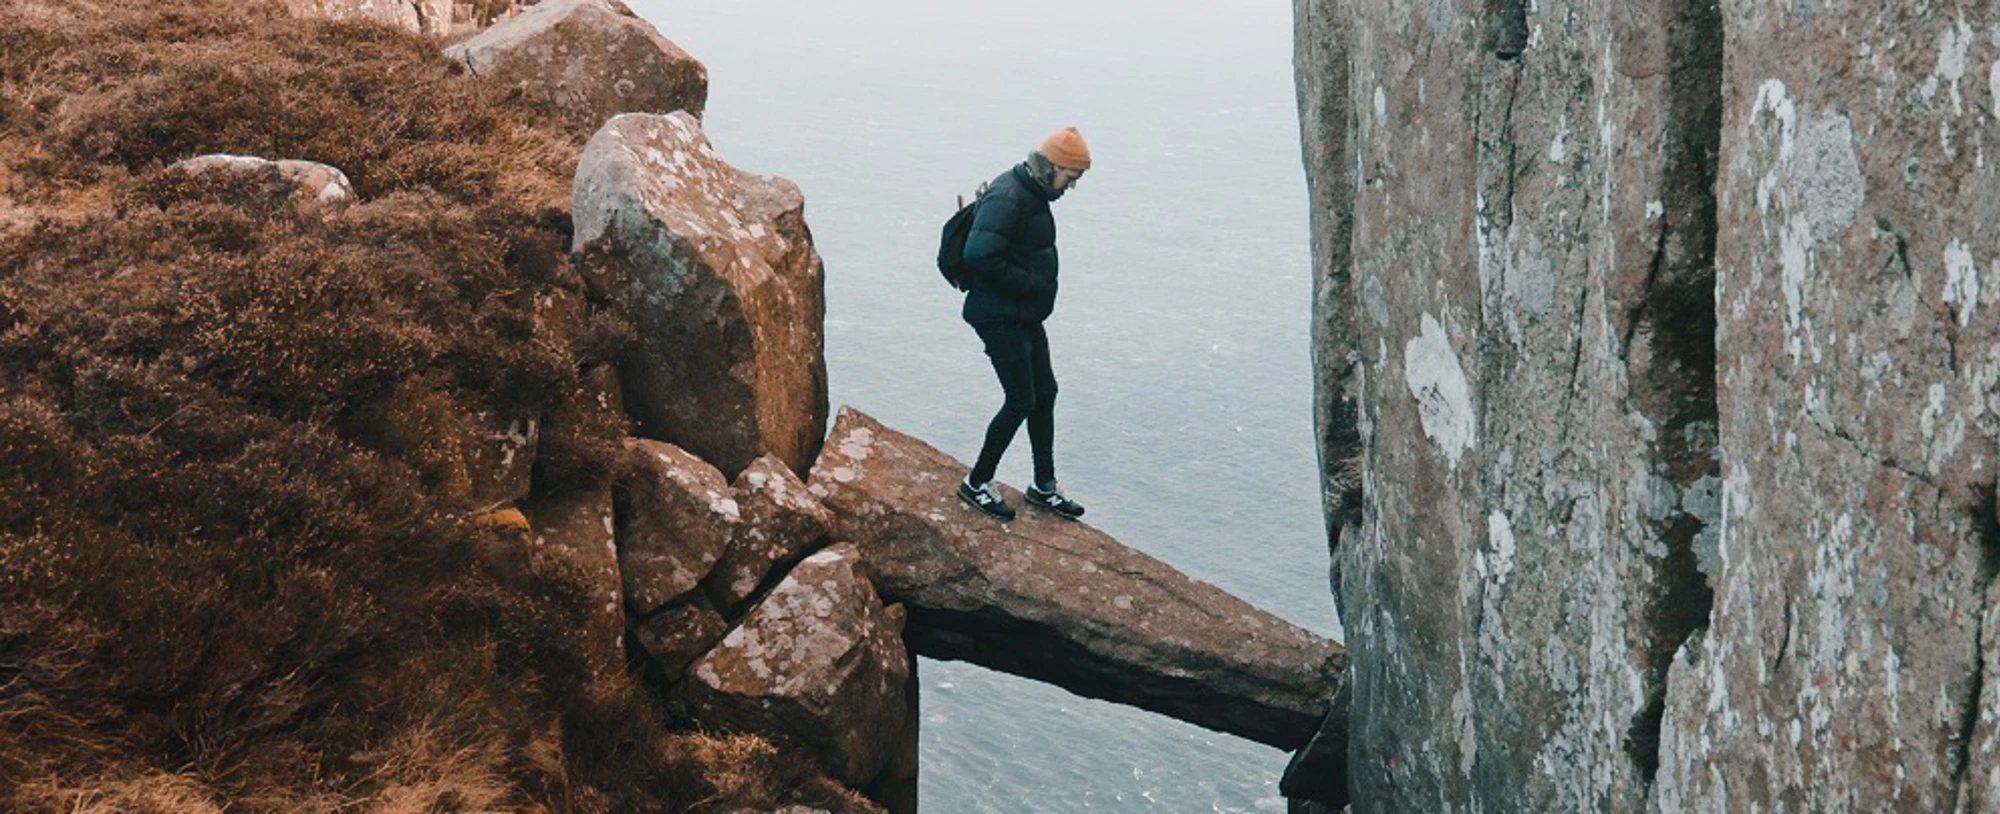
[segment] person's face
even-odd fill
[[[1074,187],[1086,171],[1070,169],[1061,167],[1055,167],[1052,181],[1053,190],[1058,193],[1063,192]]]

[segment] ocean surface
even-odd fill
[[[704,127],[720,157],[742,169],[790,178],[804,190],[807,220],[826,264],[828,360],[831,396],[969,462],[1001,393],[973,332],[958,319],[959,301],[933,267],[939,226],[962,195],[1011,166],[1060,126],[1077,125],[1090,143],[1095,167],[1056,207],[1063,291],[1049,329],[1058,379],[1057,466],[1065,490],[1089,507],[1088,521],[1133,546],[1310,630],[1340,637],[1328,590],[1311,433],[1310,291],[1307,213],[1291,68],[1291,1],[1277,0],[1013,0],[954,4],[903,0],[627,0],[629,6],[709,67],[711,87]],[[1288,755],[1268,747],[966,664],[923,660],[920,804],[929,812],[1128,812],[1283,811],[1276,785]],[[1030,471],[1025,431],[1002,463],[1000,480],[1024,486]]]

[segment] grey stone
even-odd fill
[[[680,111],[669,115],[625,114],[612,118],[585,146],[574,185],[575,242],[587,280],[602,294],[630,305],[640,338],[620,367],[627,407],[642,436],[673,442],[733,476],[768,452],[802,475],[816,454],[827,421],[827,389],[823,342],[823,268],[803,219],[803,198],[789,181],[741,172],[717,159],[694,117]]]
[[[340,169],[322,163],[291,159],[271,160],[253,156],[222,154],[210,154],[181,160],[169,166],[168,171],[195,174],[226,173],[247,174],[274,169],[294,186],[293,200],[318,208],[337,209],[354,201],[355,195],[350,181]]]
[[[836,516],[835,537],[853,541],[866,555],[871,576],[886,599],[910,606],[910,647],[923,656],[964,661],[1061,686],[1077,694],[1128,704],[1286,749],[1301,747],[1317,729],[1339,684],[1344,657],[1341,646],[1311,634],[1124,545],[1087,525],[1031,512],[1005,525],[960,503],[953,492],[966,466],[851,409],[843,408],[808,482]],[[1003,489],[1014,505],[1022,505],[1020,493]]]

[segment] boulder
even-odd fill
[[[540,501],[524,507],[531,530],[531,566],[535,572],[570,585],[585,597],[587,620],[577,632],[591,670],[599,676],[623,675],[625,616],[620,604],[620,570],[613,529],[613,498],[609,488],[551,501]],[[497,514],[497,519],[505,520],[505,514]]]
[[[910,661],[901,638],[904,620],[900,608],[883,607],[862,569],[860,552],[851,544],[838,544],[807,557],[711,651],[695,663],[684,686],[692,712],[703,725],[725,730],[753,732],[793,740],[810,750],[835,777],[852,786],[879,774],[902,744],[909,711],[905,695]]]
[[[707,69],[617,0],[544,0],[513,17],[445,50],[449,57],[464,64],[472,74],[507,87],[534,108],[565,123],[578,140],[588,138],[612,115],[629,112],[669,113],[680,109],[700,117],[707,96]]]
[[[642,439],[628,439],[618,488],[621,498],[617,528],[617,553],[627,605],[633,615],[644,618],[689,593],[709,574],[741,522],[741,512],[730,487],[715,468],[673,445]]]
[[[312,208],[338,209],[354,201],[355,195],[351,183],[340,169],[317,162],[285,159],[275,161],[253,156],[222,154],[209,154],[181,160],[168,167],[168,172],[181,172],[193,175],[216,174],[231,174],[248,177],[272,169],[293,185],[292,201]]]
[[[639,339],[620,366],[627,406],[641,436],[672,442],[734,476],[768,452],[802,475],[815,455],[827,421],[827,391],[822,330],[824,310],[823,269],[804,221],[802,196],[790,181],[741,172],[717,159],[694,116],[680,111],[669,115],[625,114],[613,118],[585,146],[574,185],[575,242],[587,280],[602,294],[630,305]]]
[[[1006,525],[959,503],[953,491],[966,466],[916,439],[895,432],[857,411],[843,407],[808,482],[836,516],[835,536],[860,546],[881,595],[910,609],[909,643],[919,655],[974,662],[993,669],[1056,684],[1080,695],[1128,704],[1289,750],[1302,746],[1317,731],[1341,680],[1345,655],[1340,645],[1313,635],[1124,545],[1087,525],[1031,512]],[[1019,506],[1021,494],[1002,489]]]
[[[737,526],[719,563],[711,574],[712,591],[723,608],[732,608],[750,596],[777,566],[795,559],[832,530],[833,515],[810,493],[804,483],[780,461],[769,455],[758,458],[736,478],[733,490],[744,521]]]

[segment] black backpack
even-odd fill
[[[969,290],[971,283],[971,270],[964,263],[964,251],[979,202],[978,196],[971,205],[966,205],[961,196],[959,208],[944,222],[937,260],[938,269],[946,282],[958,290]],[[979,191],[984,192],[984,184]]]

